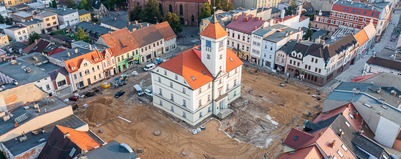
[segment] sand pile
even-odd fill
[[[89,102],[89,106],[85,112],[85,116],[87,117],[89,121],[94,123],[99,124],[103,123],[115,117],[114,110],[110,108],[113,102],[113,99],[109,98],[101,98],[97,100],[90,103]]]

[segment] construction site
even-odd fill
[[[141,158],[269,158],[275,158],[281,153],[283,148],[282,141],[293,127],[302,128],[303,121],[313,119],[322,107],[320,99],[324,99],[324,95],[320,95],[318,91],[291,80],[286,84],[283,78],[249,67],[244,67],[242,75],[242,96],[231,104],[234,113],[222,120],[211,118],[205,120],[205,129],[195,135],[191,134],[191,129],[182,124],[166,113],[152,106],[150,96],[144,96],[138,97],[133,90],[133,85],[138,84],[143,88],[149,88],[151,84],[149,73],[140,72],[137,76],[129,75],[126,85],[117,88],[111,87],[105,90],[99,86],[100,91],[95,96],[80,99],[75,103],[80,107],[75,113],[90,125],[90,129],[107,142],[114,140],[125,143],[132,147]],[[114,94],[122,90],[126,91],[124,95],[118,98],[114,98]]]

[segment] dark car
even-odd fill
[[[73,96],[69,98],[69,101],[76,101],[80,98],[77,96]]]
[[[122,90],[120,91],[115,94],[115,98],[119,98],[120,96],[124,95],[125,92]]]

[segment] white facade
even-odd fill
[[[381,66],[365,63],[364,69],[363,71],[363,75],[367,75],[381,72],[384,72],[396,75],[401,75],[401,70],[397,70]]]
[[[76,11],[74,12],[69,14],[63,15],[58,15],[58,19],[60,24],[60,28],[62,29],[66,27],[75,25],[79,23],[80,22],[79,18],[78,11]]]
[[[18,42],[22,42],[28,40],[29,36],[29,35],[28,31],[26,27],[15,27],[11,28],[8,28],[4,29],[4,33],[9,36],[12,40],[14,40]]]
[[[164,53],[167,53],[171,51],[176,49],[176,38],[171,39],[166,41],[164,41]]]
[[[38,23],[31,23],[33,24],[28,23],[30,24],[26,23],[29,25],[21,24],[23,25],[27,28],[28,34],[31,35],[34,33],[41,34],[43,29],[43,23],[40,21],[36,22]]]
[[[55,91],[55,90],[52,82],[50,78],[51,77],[48,77],[44,78],[33,83],[36,85],[36,86],[40,88],[47,93],[53,93],[54,95]]]
[[[228,34],[228,38],[227,43],[228,41],[228,47],[230,47],[238,50],[244,52],[248,53],[250,52],[251,44],[251,36],[250,34],[242,33],[242,32],[230,29],[227,28],[226,30]]]

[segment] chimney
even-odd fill
[[[138,21],[134,21],[135,24],[138,24]]]
[[[131,22],[128,22],[128,25],[131,25]]]
[[[257,26],[254,26],[254,30],[258,29],[257,28]]]
[[[285,10],[283,10],[285,9],[281,10],[280,18],[284,18],[285,14]]]
[[[322,15],[322,11],[320,9],[318,15],[322,16],[320,15]]]
[[[20,126],[19,125],[15,120],[14,125],[16,127]]]
[[[335,146],[335,144],[336,140],[333,140],[331,144],[331,147],[334,148]]]
[[[38,39],[35,39],[35,44],[38,44]]]
[[[142,28],[142,24],[139,24],[139,27]]]
[[[78,48],[75,48],[75,53],[78,54],[78,50],[79,52]]]
[[[93,50],[93,48],[91,44],[89,44],[89,50]]]
[[[339,129],[339,137],[343,137],[341,136],[345,133],[341,130],[343,129]]]
[[[248,22],[249,21],[249,17],[247,17],[243,19],[245,20],[243,21]]]
[[[372,6],[372,10],[374,10],[374,6]]]
[[[39,107],[37,109],[37,113],[40,113],[41,111]]]
[[[70,57],[71,56],[70,52],[67,52],[67,56]]]

